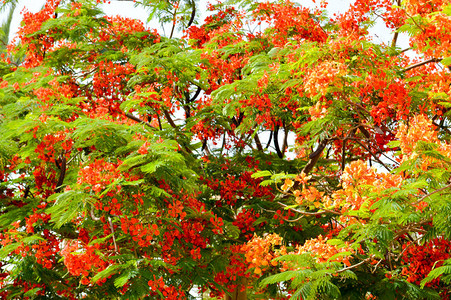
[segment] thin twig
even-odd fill
[[[451,187],[451,184],[450,184],[446,186],[437,190],[435,190],[435,191],[425,195],[418,200],[417,202],[413,203],[413,205],[419,204],[421,202],[426,198],[434,194],[438,193]]]
[[[345,151],[346,143],[347,139],[344,139],[342,143],[342,156],[341,167],[341,171],[344,172],[345,166],[346,153]]]
[[[374,157],[377,162],[381,164],[381,165],[387,169],[387,171],[391,172],[391,169],[384,164],[368,147],[358,140],[356,139],[355,141],[366,150]]]
[[[176,6],[174,10],[173,17],[173,24],[169,38],[170,39],[172,38],[176,24],[176,20],[177,10],[178,7]]]
[[[82,151],[79,151],[68,160],[70,161],[67,161],[67,165],[69,165],[72,161],[73,160],[80,154],[81,154]]]
[[[296,222],[303,218],[304,216],[305,215],[301,215],[301,216],[295,219],[291,220],[287,218],[286,220],[282,215],[281,217],[284,221],[289,222]]]
[[[403,250],[397,257],[395,260],[395,261],[399,261],[399,260],[407,249],[409,249],[412,245],[416,245],[414,244],[424,236],[421,236],[419,237],[415,240],[408,244]]]
[[[371,260],[376,256],[372,255],[371,256],[356,264],[346,267],[335,272],[335,274],[338,273],[340,273],[357,267]]]
[[[303,211],[293,208],[289,208],[295,212],[299,213],[306,216],[314,216],[321,215],[327,213],[329,213],[337,215],[341,215],[341,213],[326,209],[322,209],[322,211],[314,212],[309,212]],[[285,207],[289,206],[281,202],[276,202],[280,205],[284,207]]]

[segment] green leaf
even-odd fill
[[[100,280],[108,277],[115,274],[121,269],[122,269],[122,265],[115,264],[111,264],[113,265],[110,265],[105,269],[95,275],[91,280],[91,282],[95,283]]]
[[[251,177],[254,178],[258,178],[263,177],[270,176],[274,175],[269,171],[265,170],[261,171],[258,171],[252,174]]]
[[[444,265],[430,271],[426,278],[424,278],[421,282],[421,286],[423,289],[425,285],[430,282],[445,274],[451,274],[451,265]]]
[[[440,63],[446,66],[451,65],[451,56],[449,57],[448,57],[440,61]]]
[[[16,242],[5,246],[0,249],[0,259],[4,259],[12,252],[18,248],[21,244],[20,242]]]
[[[42,290],[42,288],[41,287],[37,287],[27,291],[23,296],[27,297],[31,297],[35,296],[38,291]]]
[[[327,261],[328,262],[333,261],[337,258],[343,257],[345,256],[349,256],[353,254],[352,252],[348,251],[343,251],[345,252],[340,252],[330,257]]]
[[[82,191],[74,190],[70,190],[63,193],[53,195],[48,199],[55,201],[53,205],[46,209],[46,213],[51,214],[52,219],[50,220],[55,224],[55,228],[61,228],[61,226],[70,222],[76,217],[87,211],[89,205],[94,205],[95,201],[90,195]]]
[[[273,275],[272,275],[264,279],[260,282],[260,286],[264,287],[270,284],[279,283],[277,282],[292,281],[290,280],[298,275],[299,275],[300,271],[286,271],[281,273]]]

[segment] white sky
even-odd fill
[[[148,12],[142,7],[134,7],[134,2],[122,1],[116,1],[112,0],[110,4],[103,5],[104,12],[108,15],[118,15],[131,18],[137,18],[146,23]],[[22,17],[20,12],[25,8],[32,12],[36,12],[40,10],[44,4],[46,0],[20,0],[13,18],[11,29],[12,29],[11,36],[16,32],[20,24]],[[353,0],[331,0],[329,6],[328,11],[331,15],[336,12],[345,11]],[[207,0],[201,0],[198,4],[198,11],[200,14],[199,20],[202,21],[207,16],[206,9]],[[307,7],[314,7],[315,5],[312,0],[298,0],[298,2]],[[0,21],[3,21],[6,17],[7,11],[1,12]],[[160,25],[156,23],[154,24],[149,24],[150,27],[160,29]]]
[[[118,15],[131,18],[137,18],[146,23],[148,12],[142,7],[134,7],[134,3],[131,1],[116,1],[112,0],[110,4],[104,4],[103,7],[104,12],[108,15]],[[11,27],[12,31],[10,36],[10,40],[16,32],[20,24],[22,17],[20,13],[25,8],[32,12],[36,12],[40,10],[45,2],[45,0],[20,0],[13,18]],[[379,43],[383,42],[387,44],[391,42],[392,36],[387,34],[388,30],[381,21],[371,29],[371,32],[375,42]],[[329,0],[328,11],[330,17],[335,13],[339,12],[343,12],[348,9],[350,4],[354,0]],[[207,15],[206,8],[207,1],[213,2],[210,0],[200,0],[198,3],[198,13],[200,13],[199,21],[202,22]],[[398,40],[398,46],[402,48],[408,48],[408,38],[401,35]],[[315,5],[312,0],[297,0],[297,2],[306,7],[314,7]],[[156,28],[162,35],[163,33],[159,24],[156,22],[152,24],[148,24],[148,27]],[[0,21],[3,21],[6,17],[8,11],[3,11],[0,16]],[[316,3],[320,3],[320,0],[316,0]]]

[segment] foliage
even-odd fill
[[[200,24],[196,14],[199,4],[194,1],[136,1],[155,19],[172,27],[167,37],[136,20],[103,14],[101,0],[48,0],[40,12],[24,12],[22,25],[0,64],[0,297],[6,299],[191,299],[191,291],[229,299],[448,299],[450,292],[451,151],[449,121],[450,113],[451,7],[447,0],[422,1],[356,0],[347,11],[328,18],[325,1],[312,10],[286,0],[272,2],[231,1],[209,6],[210,15]],[[379,18],[393,37],[390,45],[376,43],[369,32]],[[398,34],[409,34],[410,49],[397,48]],[[3,1],[3,8],[14,8],[16,1]]]

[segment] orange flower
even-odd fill
[[[286,181],[285,182],[282,186],[281,189],[286,192],[294,185],[294,181],[288,178],[284,180]]]

